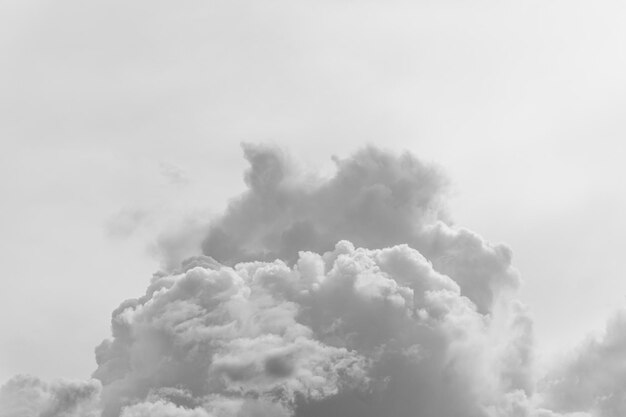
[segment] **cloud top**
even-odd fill
[[[444,204],[448,181],[438,167],[421,162],[410,153],[395,154],[369,146],[344,159],[334,158],[337,172],[328,178],[303,171],[286,152],[277,147],[245,144],[243,153],[251,165],[244,177],[249,189],[232,201],[226,212],[212,223],[202,246],[204,253],[229,266],[241,261],[281,259],[292,264],[300,251],[307,250],[322,253],[332,249],[336,242],[344,239],[366,248],[382,248],[400,244],[407,244],[423,253],[438,269],[458,282],[464,294],[471,298],[481,311],[490,311],[498,292],[518,285],[518,275],[511,266],[511,252],[505,245],[491,245],[469,230],[450,228]]]

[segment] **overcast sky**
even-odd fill
[[[513,262],[524,282],[520,295],[533,315],[540,353],[568,347],[603,326],[611,311],[624,304],[626,285],[622,272],[626,203],[623,159],[626,154],[626,3],[608,0],[594,1],[274,1],[80,1],[4,0],[0,6],[0,195],[0,263],[3,268],[0,306],[0,382],[19,372],[52,377],[87,378],[95,368],[93,348],[109,335],[111,311],[124,299],[140,295],[161,263],[155,243],[163,232],[182,228],[194,219],[209,219],[243,188],[244,160],[239,142],[272,142],[284,147],[307,165],[330,172],[333,154],[345,158],[367,143],[396,151],[409,150],[420,159],[441,165],[453,184],[449,210],[455,223],[476,231],[488,241],[505,243],[513,249]]]

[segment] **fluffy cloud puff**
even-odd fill
[[[322,255],[303,251],[292,268],[282,261],[238,263],[233,267],[219,265],[209,257],[197,257],[176,274],[155,276],[144,297],[126,301],[113,313],[113,338],[97,347],[98,368],[93,376],[103,382],[103,416],[175,415],[188,416],[220,415],[242,415],[254,405],[264,404],[273,416],[278,412],[300,416],[338,415],[347,416],[487,416],[508,392],[530,393],[530,358],[524,346],[531,330],[521,311],[513,311],[504,331],[495,332],[492,318],[479,312],[453,279],[436,271],[423,255],[406,245],[374,250],[355,248],[349,241],[340,241],[333,250]],[[172,394],[154,399],[155,388],[177,390]]]

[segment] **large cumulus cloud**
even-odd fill
[[[463,293],[473,301],[481,312],[489,311],[500,291],[518,286],[518,275],[511,266],[511,250],[502,244],[491,245],[469,230],[449,227],[444,204],[448,181],[438,167],[423,163],[409,153],[398,155],[372,147],[365,148],[346,159],[334,158],[338,169],[330,178],[303,171],[284,150],[264,145],[244,145],[244,153],[251,166],[244,176],[249,190],[232,201],[225,214],[213,222],[203,243],[203,252],[230,266],[239,261],[282,259],[293,263],[301,250],[311,250],[320,253],[330,250],[338,240],[347,239],[359,247],[382,248],[404,243],[418,250],[434,264],[436,269],[452,277],[460,286]]]
[[[240,416],[246,404],[256,410],[268,409],[267,416],[278,412],[300,416],[338,415],[345,416],[489,416],[509,393],[531,394],[530,359],[525,347],[531,330],[523,311],[512,309],[504,331],[495,328],[493,318],[480,313],[472,301],[461,294],[460,286],[449,277],[436,271],[422,254],[406,245],[374,250],[357,248],[347,241],[340,241],[333,250],[322,254],[302,251],[292,268],[279,259],[273,262],[245,262],[226,267],[205,256],[193,259],[177,274],[156,276],[143,297],[124,302],[113,314],[113,337],[97,348],[98,368],[93,376],[103,382],[104,417],[117,416],[124,407],[124,417],[158,409],[166,416],[182,407],[185,413],[216,413],[223,403],[229,403]],[[176,390],[147,403],[161,390]]]
[[[225,213],[203,228],[178,232],[175,237],[185,246],[185,236],[206,233],[196,256],[181,260],[176,258],[181,251],[171,250],[168,271],[155,274],[143,295],[123,302],[112,313],[111,337],[96,347],[97,367],[90,382],[43,382],[33,377],[17,377],[5,385],[0,393],[3,417],[99,416],[104,417],[325,417],[584,417],[586,411],[612,417],[609,410],[622,410],[622,396],[601,388],[622,377],[616,370],[614,379],[597,377],[592,388],[570,383],[570,376],[597,364],[590,357],[619,347],[619,336],[586,348],[578,361],[563,368],[563,378],[553,380],[545,392],[536,393],[533,348],[532,321],[524,306],[513,299],[520,279],[511,264],[511,251],[502,244],[491,244],[472,232],[452,225],[444,205],[447,181],[438,168],[423,163],[408,153],[398,155],[368,147],[345,159],[336,159],[336,172],[329,177],[303,171],[285,152],[272,146],[244,145],[244,153],[251,166],[244,176],[249,189],[231,202]],[[581,390],[594,393],[567,402]],[[176,241],[171,239],[165,249],[177,247]],[[598,397],[611,406],[598,405]]]

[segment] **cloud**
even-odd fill
[[[488,416],[488,411],[506,392],[531,392],[528,377],[530,358],[523,346],[530,330],[520,312],[511,309],[510,331],[494,332],[491,317],[480,313],[473,302],[462,294],[458,283],[436,271],[423,255],[406,245],[374,250],[359,248],[344,240],[327,253],[301,252],[293,267],[280,260],[269,262],[243,262],[229,268],[207,257],[194,258],[175,274],[156,276],[144,296],[126,301],[113,313],[113,338],[102,343],[96,350],[98,367],[93,376],[103,383],[103,416],[138,415],[158,409],[165,415],[186,404],[185,410],[212,410],[220,400],[265,402],[299,417],[320,415],[403,416],[418,410],[423,416]],[[142,403],[155,389],[177,388],[187,395],[170,396],[169,401]],[[199,411],[184,411],[190,415],[204,415]],[[516,367],[512,378],[511,364]]]
[[[143,295],[123,301],[112,313],[111,336],[97,347],[94,380],[80,383],[59,382],[45,383],[35,378],[17,377],[2,387],[3,417],[57,416],[140,417],[327,417],[577,417],[621,415],[621,396],[608,393],[609,386],[622,378],[618,353],[613,361],[597,358],[620,347],[621,318],[608,330],[606,340],[589,344],[572,363],[564,367],[550,385],[538,392],[535,384],[533,322],[527,309],[514,298],[520,277],[511,264],[512,254],[506,245],[489,243],[473,232],[454,226],[444,206],[447,181],[439,169],[406,153],[397,155],[370,146],[345,159],[335,158],[336,172],[328,177],[306,172],[282,149],[259,145],[244,145],[244,153],[251,166],[245,175],[247,191],[232,200],[225,213],[211,221],[189,222],[179,233],[159,243],[166,260],[166,272],[155,273]],[[573,383],[572,376],[594,375],[594,381]],[[197,242],[196,255],[174,263]]]
[[[190,409],[176,406],[173,403],[161,401],[157,401],[155,402],[146,402],[138,404],[125,408],[121,416],[122,417],[211,417],[206,410],[199,408]]]
[[[99,382],[95,380],[83,382],[59,380],[51,383],[47,383],[35,377],[22,375],[11,378],[0,390],[0,417],[28,417],[32,416],[43,417],[95,417],[99,415],[98,404],[98,398],[101,386]]]
[[[203,244],[204,253],[230,265],[240,261],[281,259],[293,263],[300,250],[328,251],[340,240],[346,239],[359,246],[377,249],[404,243],[418,250],[432,262],[438,270],[450,276],[461,286],[462,292],[476,304],[481,312],[490,311],[499,291],[517,287],[519,279],[511,264],[511,250],[503,244],[491,245],[472,232],[450,227],[444,204],[448,181],[437,166],[425,164],[408,153],[398,155],[370,146],[345,159],[334,158],[337,168],[333,176],[326,178],[303,171],[286,152],[276,147],[245,144],[243,153],[251,165],[244,177],[249,189],[232,201],[224,215],[213,222]]]
[[[184,263],[198,254],[199,248],[206,235],[208,227],[208,220],[205,219],[205,214],[203,211],[202,215],[186,214],[176,221],[169,227],[159,233],[154,243],[150,245],[149,251],[161,261],[162,268],[167,271],[172,271],[178,269],[182,263]]]
[[[167,179],[170,184],[179,186],[189,184],[190,180],[186,171],[180,167],[171,163],[161,162],[159,165],[160,174],[166,179]]]
[[[245,144],[244,153],[251,167],[244,175],[248,190],[232,202],[224,215],[215,222],[203,245],[204,252],[227,264],[241,261],[282,259],[294,261],[300,250],[327,251],[339,240],[346,239],[363,246],[381,247],[412,241],[426,219],[436,219],[442,215],[441,199],[446,180],[435,168],[424,165],[407,153],[400,157],[370,147],[345,160],[335,159],[338,168],[335,177],[325,178],[303,172],[286,152],[276,147]]]
[[[626,388],[624,384],[626,380],[626,309],[621,309],[615,313],[608,322],[603,336],[589,338],[563,360],[552,371],[542,382],[544,386],[546,404],[553,409],[568,412],[580,410],[587,410],[598,416],[605,417],[614,417],[626,415]]]

